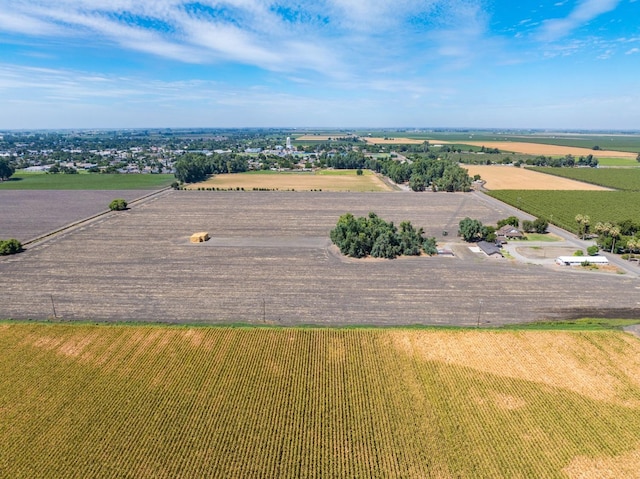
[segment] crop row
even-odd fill
[[[625,169],[617,168],[552,168],[546,167],[544,168],[532,168],[533,170],[548,174],[577,180],[619,190],[640,192],[640,168]]]
[[[640,196],[637,192],[625,191],[578,191],[522,190],[497,190],[487,193],[500,200],[537,217],[546,218],[552,223],[564,229],[577,233],[576,214],[589,215],[592,226],[598,222],[617,222],[629,219],[640,221]]]
[[[20,324],[0,324],[0,476],[5,477],[341,477],[555,477],[575,456],[617,456],[635,446],[640,429],[640,371],[640,345],[618,333],[559,333],[542,342],[533,340],[538,333],[453,332],[393,330],[202,328]],[[557,368],[587,356],[591,359],[558,383],[548,361],[558,361]],[[573,379],[594,376],[587,396],[576,391]],[[561,342],[565,334],[567,347],[540,351],[540,344]],[[610,397],[608,402],[596,400],[599,388]],[[510,358],[508,365],[498,361],[486,363],[493,358]]]

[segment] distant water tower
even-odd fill
[[[291,150],[292,148],[291,139],[292,138],[288,137],[286,139],[286,148],[287,150]]]

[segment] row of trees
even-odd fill
[[[599,163],[599,160],[591,154],[584,156],[580,156],[577,160],[572,154],[568,154],[561,158],[554,158],[541,155],[533,159],[526,159],[525,162],[528,165],[558,167],[572,167],[576,166],[597,167]]]
[[[202,181],[212,174],[231,173],[235,173],[247,171],[248,167],[248,162],[246,157],[238,156],[234,154],[217,154],[207,155],[200,153],[184,153],[175,163],[175,176],[179,180],[186,183],[192,183]]]
[[[400,255],[420,255],[422,251],[430,255],[437,254],[435,238],[425,238],[423,228],[416,229],[409,221],[402,221],[398,230],[392,222],[386,222],[371,211],[368,216],[356,218],[350,212],[340,216],[335,228],[331,230],[330,237],[332,241],[344,255],[356,258],[362,258],[368,256],[392,259]]]

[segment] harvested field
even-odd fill
[[[289,172],[260,174],[254,173],[219,174],[203,182],[189,185],[187,189],[210,188],[232,189],[241,188],[248,190],[258,189],[279,190],[312,191],[318,190],[327,191],[347,191],[362,192],[391,191],[390,187],[377,176],[368,170],[363,171],[363,175],[358,176],[355,170],[340,170],[340,174],[333,175],[329,174],[315,174],[310,172],[298,173]]]
[[[204,323],[238,322],[292,325],[307,323],[322,325],[367,324],[383,325],[432,324],[492,325],[550,318],[581,316],[639,317],[640,309],[636,279],[622,275],[576,273],[505,261],[488,261],[479,256],[465,253],[466,246],[460,245],[461,257],[422,257],[383,261],[346,260],[329,247],[328,233],[342,213],[350,212],[359,217],[373,211],[387,221],[409,220],[427,234],[455,241],[458,222],[467,215],[490,225],[509,214],[477,193],[335,193],[171,191],[124,212],[108,215],[81,228],[53,237],[18,255],[0,258],[0,287],[3,292],[0,318],[47,318],[53,315],[52,297],[57,315],[65,320],[146,321]],[[212,240],[198,244],[188,242],[193,231],[208,231]]]
[[[15,238],[24,242],[82,219],[99,213],[108,210],[109,203],[115,198],[122,198],[129,202],[149,194],[149,190],[37,190],[33,191],[21,190],[0,190],[0,238]]]
[[[511,166],[493,165],[462,165],[462,167],[468,170],[470,177],[479,174],[486,182],[484,187],[489,190],[503,190],[507,189],[516,190],[574,190],[597,191],[606,191],[610,189],[604,187],[547,174],[541,173],[525,168],[519,168]]]
[[[490,148],[496,148],[501,151],[528,154],[533,155],[556,156],[563,156],[570,154],[576,157],[582,156],[586,156],[590,154],[596,157],[621,158],[636,158],[637,153],[633,152],[602,150],[595,150],[587,148],[573,147],[522,142],[496,141],[465,141],[460,141],[460,144]]]
[[[636,477],[640,461],[640,340],[626,333],[603,331],[516,331],[361,329],[206,328],[3,323],[0,339],[0,470],[6,478],[167,478],[238,477],[298,478],[395,477],[418,478],[561,477]]]

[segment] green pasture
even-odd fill
[[[577,224],[574,218],[579,214],[588,215],[592,226],[599,222],[617,222],[629,219],[640,222],[640,193],[631,191],[599,191],[539,190],[495,190],[488,192],[489,195],[537,217],[542,217],[547,219],[552,223],[568,231],[577,233]]]
[[[640,162],[634,159],[626,158],[602,158],[596,155],[595,155],[598,159],[599,165],[605,167],[640,167]]]
[[[13,190],[115,190],[138,189],[156,189],[170,185],[175,179],[174,175],[166,174],[92,174],[88,173],[76,174],[54,174],[17,172],[8,181],[0,182],[0,189]]]
[[[562,177],[568,178],[618,190],[631,191],[640,191],[640,168],[636,169],[608,168],[560,168],[543,167],[539,168],[532,168],[533,170]],[[640,195],[638,199],[640,202]]]

